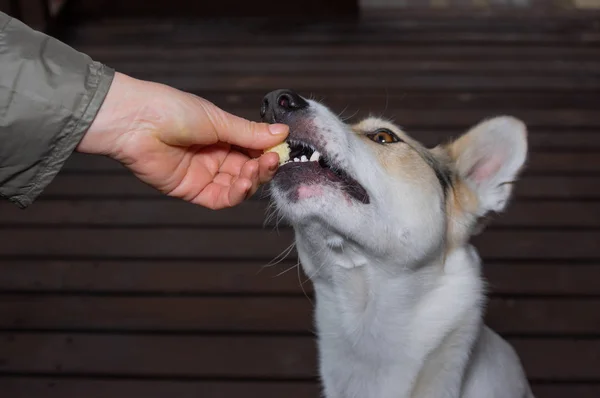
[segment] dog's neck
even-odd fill
[[[324,233],[320,237],[311,229],[296,228],[296,238],[299,255],[305,271],[312,280],[316,295],[316,319],[322,370],[327,375],[325,389],[327,398],[348,397],[392,397],[396,398],[436,396],[437,388],[461,381],[470,346],[474,343],[481,319],[482,289],[479,258],[472,247],[466,246],[454,249],[450,254],[416,264],[407,264],[401,254],[376,260],[356,243],[332,233]]]

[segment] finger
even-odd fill
[[[248,179],[252,181],[255,177],[257,180],[258,176],[259,162],[256,160],[248,160],[243,166],[240,172],[239,177],[240,178],[244,178]]]
[[[245,155],[239,152],[231,151],[226,156],[223,160],[219,168],[219,172],[222,172],[230,174],[234,176],[239,176],[242,169],[245,165],[251,159]]]
[[[240,178],[245,178],[251,181],[252,185],[247,194],[246,199],[253,195],[259,187],[259,162],[256,160],[249,160],[244,166],[240,174]]]
[[[228,197],[227,202],[230,207],[239,205],[245,200],[248,194],[252,187],[252,183],[249,179],[243,178],[238,178],[232,185],[228,191]]]
[[[252,149],[265,149],[276,145],[284,141],[289,133],[289,126],[282,124],[271,124],[254,122],[231,114],[211,104],[211,106],[206,106],[205,110],[212,124],[219,141],[225,142],[245,148]]]
[[[245,198],[252,185],[250,180],[242,178],[237,178],[231,185],[227,183],[223,184],[212,182],[205,187],[191,202],[195,204],[200,205],[215,210],[231,207],[240,204]]]
[[[268,153],[259,158],[258,162],[259,164],[259,184],[265,184],[269,182],[274,176],[277,171],[279,164],[279,159],[277,154]],[[269,156],[273,154],[275,156]]]

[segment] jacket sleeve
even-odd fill
[[[59,41],[32,29],[23,23],[0,12],[0,196],[7,198],[22,208],[31,204],[52,180],[72,153],[97,114],[112,82],[114,71]]]

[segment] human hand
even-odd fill
[[[77,148],[79,152],[110,156],[128,167],[137,177],[165,194],[213,209],[235,206],[255,193],[260,185],[271,180],[278,167],[280,157],[275,153],[262,154],[264,149],[282,143],[288,135],[288,127],[280,124],[255,123],[230,114],[201,98],[161,84],[138,80],[116,72],[114,80],[99,113]]]

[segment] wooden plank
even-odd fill
[[[165,197],[161,193],[136,178],[132,174],[116,175],[70,175],[66,174],[57,176],[41,195],[40,199],[49,198],[75,198],[79,197],[96,198],[150,198]],[[515,197],[525,199],[567,199],[571,200],[580,199],[600,199],[600,176],[535,176],[524,176],[516,182],[515,189]],[[264,198],[264,193],[255,194],[255,199]]]
[[[170,259],[142,261],[105,260],[91,261],[61,260],[50,261],[0,260],[0,292],[34,292],[65,293],[76,292],[130,294],[241,294],[302,295],[312,293],[312,285],[301,270],[294,269],[295,261],[287,260],[274,266],[266,267],[266,261],[177,261]],[[600,296],[600,263],[582,264],[569,261],[562,263],[487,262],[484,266],[484,275],[491,293],[509,295]]]
[[[312,337],[281,336],[250,336],[138,335],[0,333],[0,372],[60,374],[118,374],[123,376],[198,377],[241,377],[279,379],[313,379],[317,373],[316,347]],[[552,338],[510,338],[510,343],[514,346],[521,357],[529,377],[535,379],[574,380],[600,379],[600,340],[568,340]],[[553,352],[553,357],[561,360],[548,360],[548,352]]]
[[[543,379],[556,381],[569,380],[599,380],[598,374],[600,370],[600,355],[600,341],[584,339],[537,339],[515,338],[509,340],[521,358],[525,370],[529,378]],[[595,370],[587,369],[591,365]],[[552,359],[547,355],[552,352]]]
[[[562,151],[597,151],[600,147],[600,134],[597,134],[595,129],[591,129],[587,132],[580,130],[571,129],[540,132],[536,128],[529,130],[528,139],[528,143],[532,151],[536,150],[541,151],[545,150]],[[444,131],[431,128],[424,131],[421,131],[416,128],[412,128],[407,129],[411,136],[417,139],[427,146],[434,146],[457,137],[472,125],[472,123],[456,130],[448,130]]]
[[[573,6],[567,2],[559,0],[554,1],[540,0],[517,0],[513,2],[512,6],[507,6],[506,0],[452,0],[455,6],[447,9],[442,12],[431,13],[431,9],[427,8],[411,7],[399,9],[381,8],[375,8],[367,7],[363,9],[363,13],[371,17],[375,16],[388,18],[392,15],[398,15],[394,11],[402,11],[401,15],[416,18],[431,18],[431,17],[452,19],[466,16],[484,18],[520,17],[525,20],[531,18],[562,18],[567,20],[581,18],[586,16],[590,17],[589,13],[584,11],[591,11],[596,15],[598,14],[593,10],[582,10]],[[473,7],[456,7],[457,3],[468,4]],[[526,7],[522,7],[523,1],[528,1],[531,3]],[[416,0],[418,4],[420,0]]]
[[[312,293],[312,286],[302,271],[293,269],[297,262],[287,260],[275,266],[265,267],[266,262],[256,261],[229,262],[176,261],[171,260],[159,261],[67,261],[16,261],[0,260],[0,291],[23,292],[49,292],[64,293],[75,292],[179,294],[283,294],[303,295]],[[484,276],[492,293],[508,295],[600,295],[600,285],[596,282],[600,276],[600,264],[546,263],[491,262],[484,265]]]
[[[404,29],[436,31],[454,30],[465,31],[475,30],[504,31],[519,28],[515,33],[534,31],[564,31],[568,28],[599,30],[594,24],[599,13],[588,12],[575,14],[561,12],[565,9],[561,7],[561,11],[558,15],[546,14],[540,19],[526,13],[519,12],[508,15],[487,14],[486,18],[472,18],[472,14],[468,13],[464,15],[442,15],[435,13],[422,14],[417,21],[402,17],[407,10],[397,11],[386,9],[379,13],[375,13],[365,10],[364,17],[359,21],[348,19],[315,19],[307,21],[303,18],[279,20],[272,24],[265,26],[265,22],[269,22],[271,18],[261,18],[241,19],[239,26],[222,26],[222,20],[214,21],[209,21],[199,26],[192,20],[183,21],[177,18],[158,18],[150,20],[155,23],[149,27],[147,19],[138,20],[131,18],[123,18],[103,20],[84,26],[89,29],[103,29],[108,28],[127,31],[128,27],[135,24],[142,25],[142,33],[148,33],[155,29],[160,29],[165,26],[180,25],[185,29],[200,30],[212,30],[216,28],[231,32],[243,30],[249,27],[254,27],[258,34],[267,34],[276,35],[281,27],[293,21],[304,20],[304,24],[298,26],[298,32],[327,33],[336,32],[340,35],[344,33],[343,28],[352,29],[357,33],[369,33],[363,31],[369,28],[370,33],[375,34],[385,33],[390,29]],[[293,35],[293,32],[287,31],[283,34]],[[182,29],[181,34],[190,32]],[[537,24],[530,24],[533,19]]]
[[[28,1],[19,1],[20,15],[20,20],[32,28],[39,31],[45,31],[51,21],[47,0],[28,0]]]
[[[547,174],[556,173],[596,173],[600,172],[600,160],[599,156],[593,153],[585,153],[567,152],[563,153],[557,152],[531,152],[526,165],[525,173],[543,173]]]
[[[311,91],[330,90],[343,88],[361,90],[365,89],[398,90],[447,90],[496,91],[502,89],[509,91],[533,90],[542,92],[547,91],[568,91],[597,92],[600,88],[600,78],[596,76],[585,75],[579,76],[557,76],[548,77],[535,75],[505,76],[498,76],[490,77],[485,74],[454,74],[450,76],[442,74],[431,74],[413,73],[385,75],[325,76],[293,76],[266,74],[257,74],[238,76],[217,75],[213,76],[185,75],[179,75],[174,68],[173,73],[168,75],[146,72],[136,74],[135,78],[150,80],[169,85],[183,90],[200,92],[204,90],[255,90],[262,89],[266,92],[283,87],[293,87],[297,90]]]
[[[186,297],[96,297],[74,296],[21,296],[3,295],[0,301],[0,329],[35,329],[54,330],[169,331],[220,332],[224,331],[249,332],[292,332],[309,333],[312,329],[312,306],[307,298],[289,297],[266,298],[246,297],[217,298],[205,297],[200,298]]]
[[[0,0],[0,11],[9,15],[12,15],[11,4],[11,0]]]
[[[161,22],[135,21],[130,20],[122,23],[81,25],[75,32],[71,40],[74,44],[100,45],[110,43],[118,43],[125,45],[152,43],[165,43],[167,38],[181,45],[213,46],[220,43],[241,45],[245,43],[253,45],[279,46],[284,45],[294,46],[322,44],[327,45],[342,43],[366,44],[370,43],[411,46],[425,43],[439,46],[443,44],[454,45],[461,43],[471,45],[529,46],[540,45],[565,46],[571,44],[576,47],[598,44],[598,28],[593,26],[593,21],[576,21],[565,27],[564,21],[560,21],[553,26],[541,26],[554,22],[547,19],[538,21],[539,25],[529,26],[514,20],[494,29],[490,20],[473,21],[467,20],[452,20],[445,26],[438,21],[430,24],[423,20],[416,23],[406,20],[370,22],[365,20],[336,24],[336,21],[324,20],[299,25],[297,21],[283,18],[278,21],[238,21],[234,24],[225,25],[218,22],[197,24],[165,19]],[[295,24],[294,29],[286,29],[291,24]],[[489,24],[483,30],[481,24]],[[519,29],[512,33],[509,29]]]
[[[534,384],[532,387],[535,396],[541,398],[564,398],[568,397],[587,398],[597,398],[600,394],[600,384],[596,383],[582,383],[556,384],[551,383],[547,384]]]
[[[592,152],[586,153],[564,151],[566,152],[543,152],[531,151],[523,174],[530,174],[573,173],[596,173],[600,174],[600,156],[596,153]],[[112,173],[120,172],[129,173],[129,170],[125,168],[122,164],[107,157],[90,155],[78,153],[74,153],[62,169],[62,173],[69,172],[100,172],[104,171]]]
[[[325,3],[318,0],[307,0],[302,3],[302,7],[280,7],[280,3],[275,0],[263,0],[259,6],[253,3],[248,3],[235,0],[222,0],[218,2],[189,2],[185,0],[171,0],[167,3],[161,2],[148,2],[144,0],[130,0],[123,2],[111,0],[96,0],[92,1],[78,1],[74,3],[72,12],[76,14],[80,20],[95,20],[99,18],[138,18],[143,17],[150,18],[158,16],[164,17],[215,17],[219,16],[236,17],[246,17],[250,16],[259,17],[269,16],[273,17],[325,15],[334,16],[355,15],[358,11],[358,0],[331,0]]]
[[[12,398],[30,398],[34,397],[57,398],[72,398],[76,397],[95,398],[130,398],[134,397],[153,398],[168,398],[172,397],[185,398],[216,398],[231,397],[262,398],[274,397],[301,398],[317,397],[320,389],[319,385],[315,381],[300,382],[290,381],[286,382],[272,381],[209,381],[203,380],[175,381],[151,379],[147,380],[127,380],[106,378],[102,379],[80,378],[76,379],[44,377],[0,377],[0,391],[5,392],[6,396]],[[587,395],[577,395],[582,398],[588,398]]]
[[[227,75],[231,76],[270,73],[279,75],[310,76],[377,74],[410,73],[471,73],[475,74],[486,73],[490,76],[519,75],[539,74],[544,76],[593,75],[600,69],[600,61],[572,61],[550,62],[546,60],[532,61],[503,61],[484,59],[467,62],[463,59],[455,60],[404,60],[387,60],[378,62],[372,59],[354,59],[353,63],[346,59],[322,59],[270,60],[251,60],[240,62],[239,58],[212,60],[206,59],[201,63],[197,60],[190,62],[164,57],[156,60],[138,59],[133,60],[119,59],[112,60],[112,64],[124,73],[133,75],[150,74],[172,74],[174,65],[177,65],[178,74],[187,75],[199,74],[204,75]]]
[[[516,259],[545,259],[552,258],[557,260],[562,259],[592,259],[599,255],[596,232],[590,231],[562,231],[546,230],[538,232],[519,232],[506,230],[498,231],[489,230],[471,240],[484,258],[495,259],[507,258]],[[556,250],[548,247],[555,244]]]
[[[37,229],[11,229],[11,240],[0,240],[0,256],[53,257],[91,257],[99,259],[119,257],[164,259],[168,258],[221,259],[253,259],[270,261],[284,251],[293,241],[293,233],[290,229],[274,232],[260,229],[188,228],[141,228],[71,228]],[[597,243],[600,236],[600,230],[490,230],[474,238],[473,242],[486,260],[513,259],[552,259],[589,260],[599,258]],[[291,251],[290,258],[294,258],[295,251]]]
[[[344,42],[412,45],[426,43],[446,43],[520,45],[566,45],[583,46],[597,43],[600,39],[593,19],[572,21],[543,19],[534,24],[514,18],[501,20],[467,18],[448,20],[421,19],[416,24],[411,18],[359,20],[319,20],[311,22],[283,18],[277,21],[256,19],[217,25],[220,21],[211,23],[207,21],[201,24],[165,19],[148,23],[143,21],[124,20],[120,23],[84,25],[79,27],[71,40],[75,43],[82,42],[93,44],[112,42],[121,43],[164,43],[166,39],[183,44],[209,45],[234,42],[239,45],[245,43],[268,45],[286,44],[291,45]],[[210,34],[217,28],[220,35]],[[294,25],[295,29],[289,29],[290,24]]]
[[[154,61],[163,60],[167,52],[174,62],[198,62],[220,60],[228,60],[241,62],[261,60],[266,63],[270,60],[311,60],[370,59],[374,61],[423,60],[461,60],[467,63],[483,59],[501,61],[545,61],[552,62],[575,61],[589,62],[600,59],[600,55],[594,47],[554,46],[529,46],[525,47],[506,45],[485,46],[469,45],[437,45],[431,42],[426,46],[408,46],[383,43],[362,44],[354,42],[341,42],[332,44],[320,45],[285,46],[272,43],[268,46],[256,44],[242,45],[234,41],[225,46],[189,45],[181,43],[169,43],[169,45],[143,46],[118,42],[99,44],[83,42],[76,48],[104,62],[129,61]]]
[[[487,304],[485,320],[490,327],[501,334],[531,334],[540,335],[583,334],[598,335],[600,330],[600,300],[570,300],[549,298],[543,299],[510,299],[491,298]]]
[[[173,336],[147,335],[124,335],[0,333],[0,372],[29,372],[87,374],[103,374],[198,377],[247,377],[299,379],[314,378],[316,374],[315,344],[312,338],[287,336],[242,336],[238,337],[181,335]]]
[[[8,201],[0,202],[0,225],[7,226],[85,226],[172,226],[205,227],[216,226],[265,228],[270,230],[274,227],[285,228],[289,226],[285,221],[278,222],[276,218],[271,217],[273,210],[268,200],[250,200],[232,208],[215,211],[175,199],[165,200],[161,198],[154,200],[141,200],[137,199],[123,200],[42,200],[23,210]],[[516,201],[510,203],[506,212],[497,216],[488,224],[487,229],[516,227],[551,228],[569,227],[574,228],[600,228],[600,201],[589,202],[573,201]]]
[[[484,276],[491,292],[505,294],[576,295],[591,295],[598,296],[600,292],[600,286],[597,282],[600,275],[600,271],[595,264],[577,264],[573,262],[557,263],[526,264],[515,262],[509,263],[485,263],[484,268]]]
[[[129,398],[133,397],[156,398],[176,397],[181,398],[218,398],[243,396],[249,398],[282,397],[291,398],[300,398],[317,397],[320,392],[320,385],[315,381],[300,382],[260,381],[176,381],[151,379],[145,380],[78,378],[26,377],[13,376],[9,377],[0,377],[0,390],[5,392],[11,398],[29,398],[33,397],[64,398],[82,397],[91,398]],[[538,398],[563,398],[567,397],[588,398],[597,398],[600,394],[600,384],[596,383],[583,384],[579,383],[558,384],[533,382],[531,387]]]
[[[533,177],[525,177],[517,181],[514,193],[516,198],[534,198],[538,199],[545,198],[573,198],[592,199],[597,198],[600,191],[596,191],[596,186],[600,190],[600,185],[595,185],[600,181],[597,177],[577,176],[551,177],[552,176],[537,176]],[[585,183],[592,184],[585,187]]]
[[[7,330],[104,331],[119,332],[134,331],[221,332],[276,332],[311,333],[313,329],[313,303],[306,297],[131,297],[62,296],[3,295],[0,301],[0,329]],[[487,302],[486,323],[501,334],[522,335],[533,334],[537,336],[570,334],[585,335],[600,335],[600,299],[558,299],[502,298],[494,297]]]

